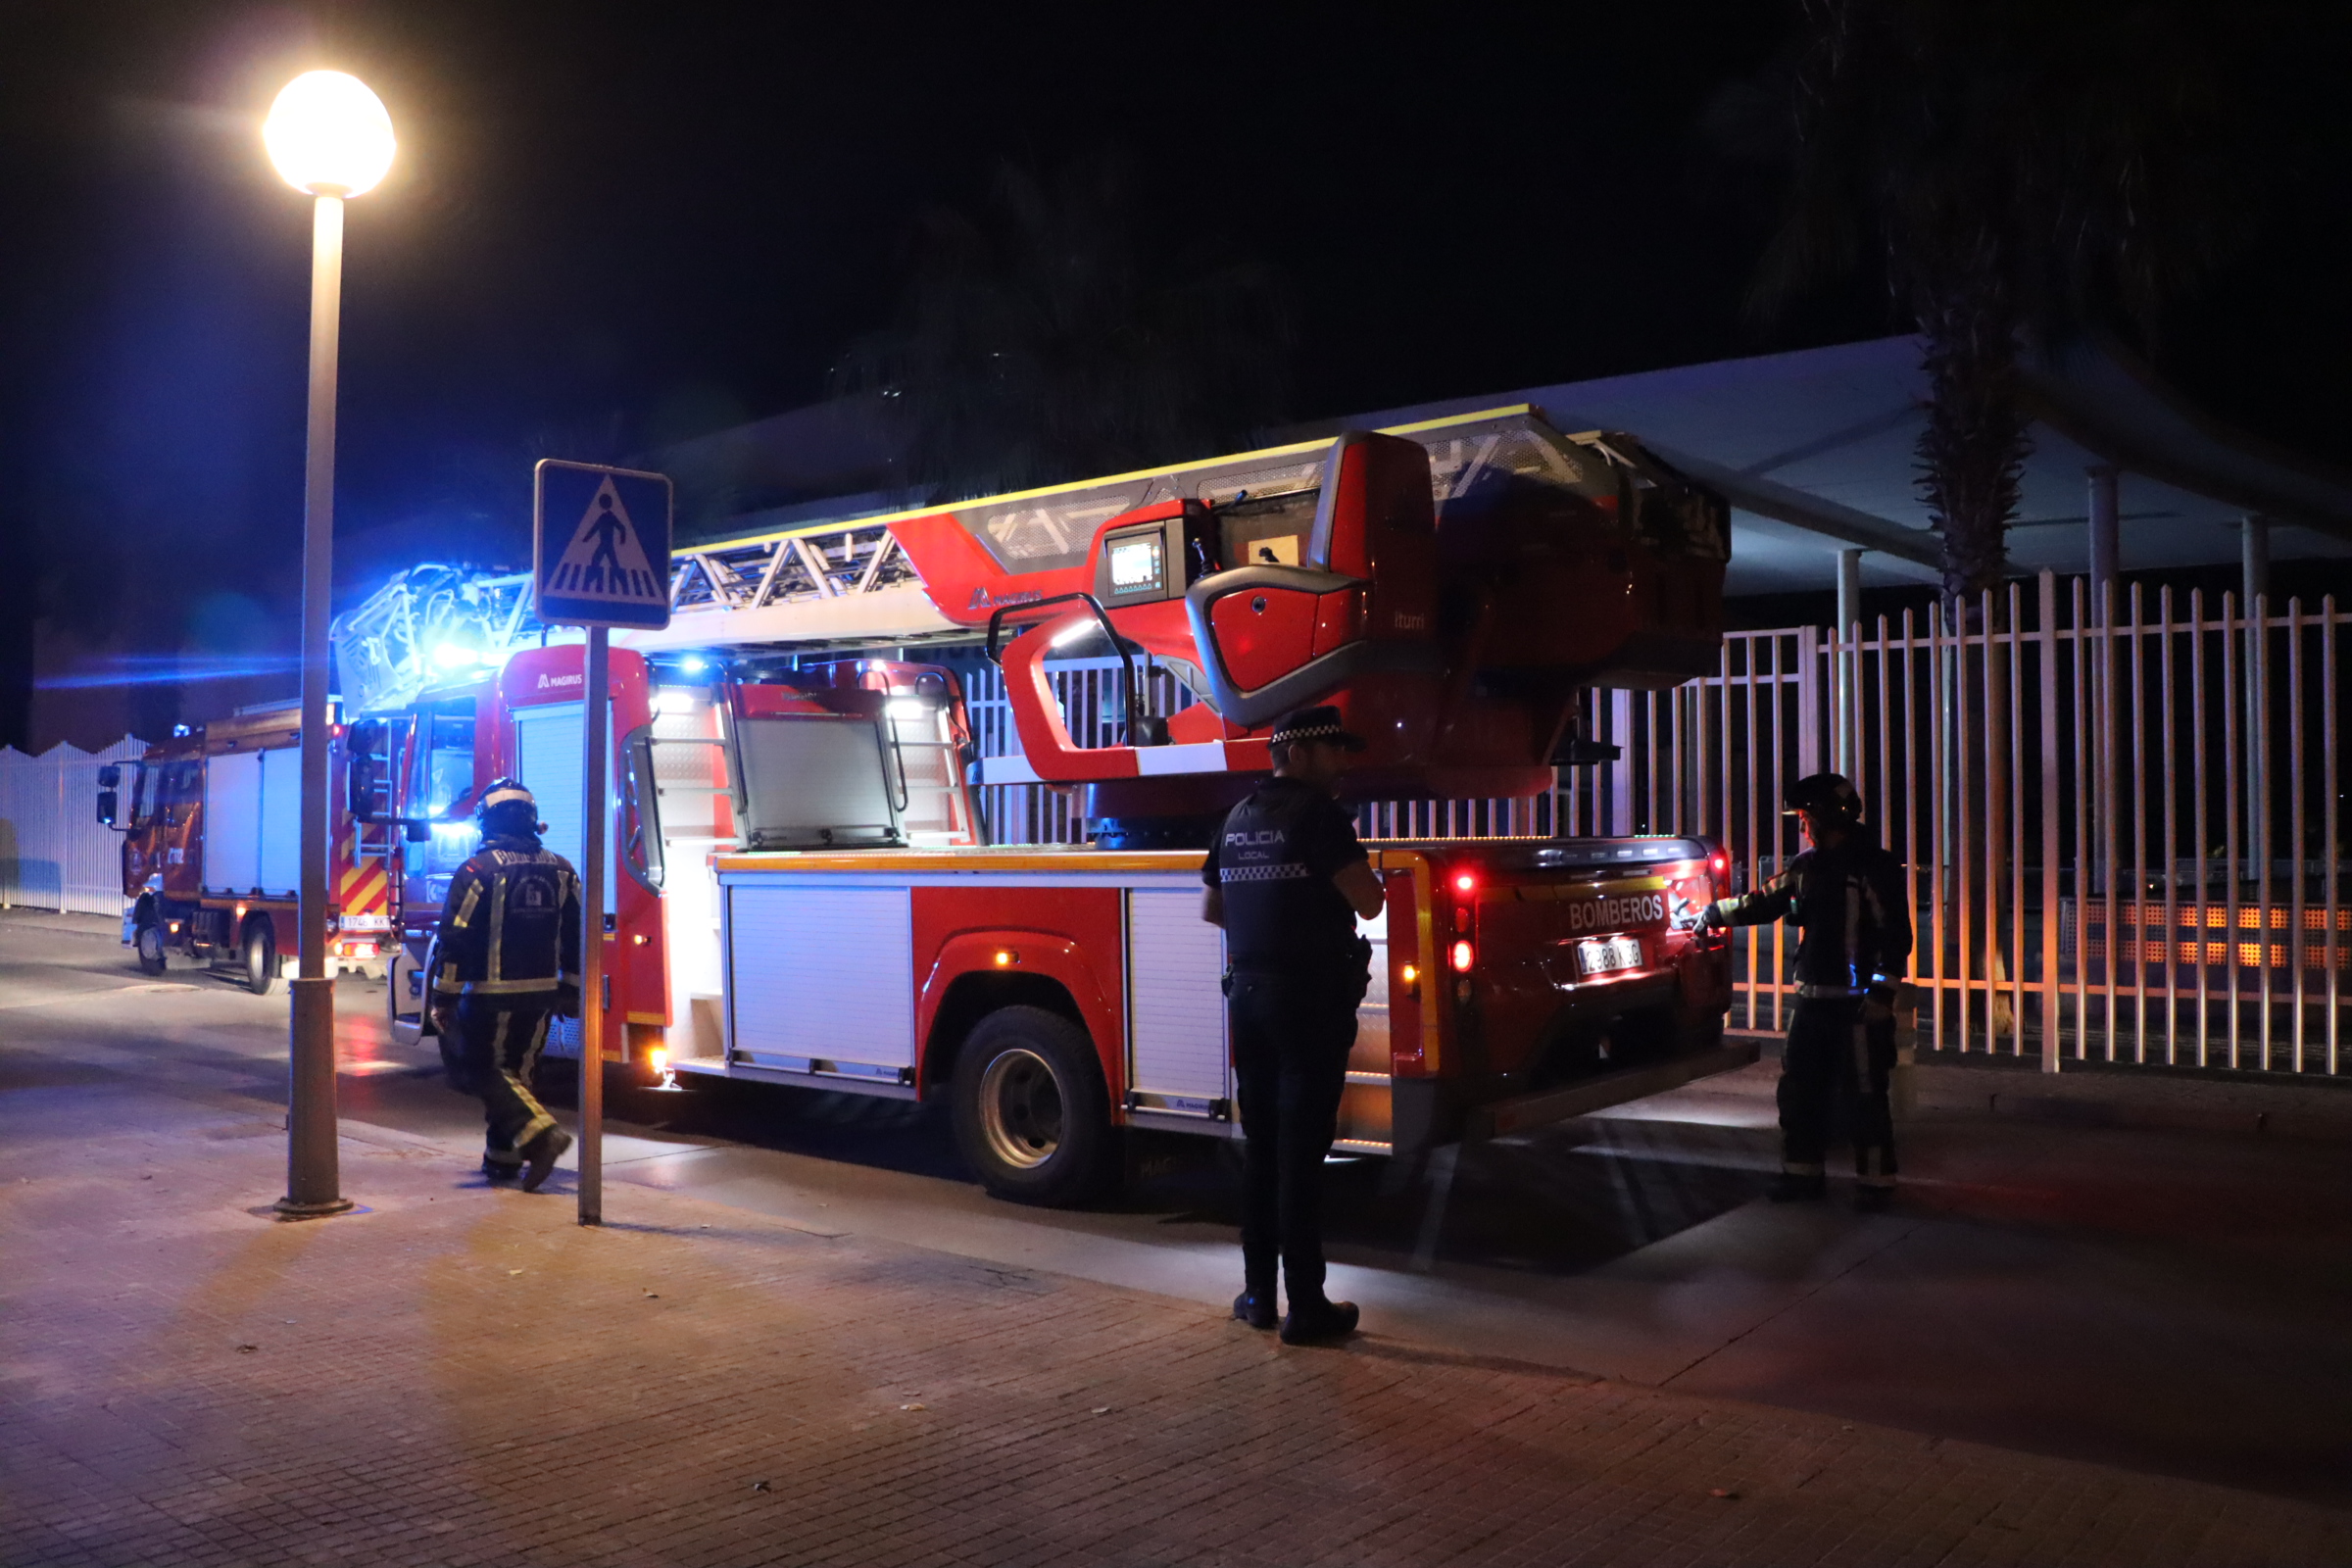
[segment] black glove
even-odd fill
[[[1882,980],[1870,986],[1863,1004],[1862,1013],[1865,1020],[1876,1023],[1892,1020],[1899,990],[1894,983]]]
[[[1703,930],[1718,930],[1727,928],[1730,923],[1723,913],[1719,904],[1711,903],[1700,913],[1698,921],[1699,928]]]

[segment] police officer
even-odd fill
[[[1333,1142],[1359,1004],[1368,984],[1369,946],[1355,934],[1354,917],[1378,914],[1384,895],[1347,813],[1336,803],[1334,786],[1362,741],[1345,730],[1337,708],[1315,706],[1278,721],[1269,740],[1274,776],[1228,813],[1205,858],[1202,916],[1227,932],[1229,1019],[1245,1141],[1243,1239],[1246,1291],[1234,1301],[1233,1316],[1262,1330],[1276,1327],[1277,1265],[1288,1288],[1290,1313],[1279,1322],[1282,1342],[1296,1344],[1342,1339],[1357,1327],[1358,1308],[1326,1297],[1319,1207],[1322,1165]]]
[[[1861,820],[1862,800],[1843,776],[1823,772],[1796,781],[1788,796],[1788,814],[1798,815],[1810,847],[1760,891],[1712,904],[1701,918],[1711,927],[1791,920],[1800,930],[1794,967],[1797,992],[1777,1094],[1783,1139],[1783,1171],[1769,1195],[1775,1202],[1819,1200],[1826,1193],[1825,1158],[1834,1107],[1842,1100],[1853,1105],[1852,1137],[1858,1181],[1855,1207],[1866,1212],[1884,1208],[1893,1195],[1896,1172],[1887,1086],[1895,1054],[1894,1001],[1914,940],[1899,858],[1872,841]]]
[[[581,907],[577,875],[566,860],[542,847],[534,797],[516,781],[503,778],[484,791],[476,813],[482,836],[480,848],[454,875],[442,912],[433,988],[436,1025],[445,1039],[459,1040],[467,1076],[484,1102],[487,1131],[482,1170],[495,1182],[520,1176],[523,1191],[536,1192],[572,1142],[531,1093],[529,1081],[553,1014],[578,1015]]]

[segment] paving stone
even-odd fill
[[[607,1228],[578,1228],[567,1197],[486,1190],[390,1141],[345,1140],[344,1183],[372,1212],[297,1226],[252,1218],[283,1176],[274,1139],[217,1137],[234,1118],[211,1110],[103,1137],[46,1137],[13,1117],[0,1153],[0,1560],[15,1568],[85,1563],[884,1564],[1355,1564],[2312,1563],[2352,1560],[2352,1515],[2207,1486],[1427,1349],[1367,1334],[1342,1349],[1292,1350],[1188,1303],[853,1237],[830,1238],[655,1188],[613,1190]]]

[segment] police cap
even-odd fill
[[[1361,738],[1346,730],[1339,708],[1326,705],[1300,710],[1280,719],[1273,728],[1270,738],[1271,744],[1284,745],[1309,741],[1332,745],[1348,752],[1362,752],[1366,744]]]

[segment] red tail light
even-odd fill
[[[1465,894],[1473,892],[1476,886],[1476,879],[1474,875],[1468,872],[1463,872],[1456,875],[1454,879],[1454,886],[1457,891]]]
[[[1457,941],[1452,944],[1450,955],[1452,967],[1457,972],[1467,973],[1471,968],[1474,958],[1474,947],[1469,941]]]

